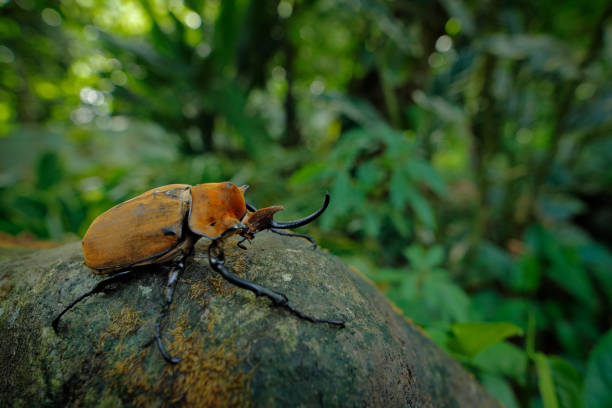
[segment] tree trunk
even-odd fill
[[[261,232],[246,251],[235,248],[234,242],[226,244],[226,258],[236,274],[287,295],[292,305],[311,316],[346,320],[346,329],[304,321],[280,308],[272,307],[269,300],[231,285],[209,268],[205,244],[200,242],[178,285],[170,311],[163,325],[163,340],[171,355],[184,359],[177,365],[167,364],[152,340],[155,322],[161,309],[167,270],[161,266],[146,267],[129,279],[85,300],[63,315],[57,336],[49,323],[72,300],[90,289],[102,277],[92,274],[84,264],[79,243],[33,252],[5,249],[0,255],[0,406],[283,406],[486,407],[500,406],[473,378],[406,319],[365,278],[325,251],[313,250],[305,240]]]

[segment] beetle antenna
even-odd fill
[[[329,192],[326,192],[324,202],[321,208],[312,214],[302,219],[290,222],[280,222],[273,220],[271,227],[278,229],[287,229],[296,228],[307,224],[313,221],[321,215],[325,211],[328,206],[330,201],[330,197]]]
[[[52,326],[55,332],[58,333],[58,327],[61,317],[68,311],[78,303],[86,298],[90,296],[101,292],[110,284],[114,283],[127,275],[131,274],[138,269],[132,269],[130,270],[122,271],[118,272],[113,275],[98,282],[91,290],[80,296],[70,304],[56,316],[52,322]]]

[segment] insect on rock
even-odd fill
[[[229,182],[194,185],[174,184],[156,188],[115,206],[99,216],[92,222],[82,241],[85,263],[95,274],[110,275],[96,284],[91,290],[80,296],[59,313],[51,324],[57,333],[61,317],[74,306],[85,298],[102,291],[110,284],[114,283],[131,274],[141,266],[153,264],[166,264],[170,266],[163,308],[156,322],[154,338],[163,357],[170,363],[178,363],[181,359],[171,357],[164,347],[160,335],[161,322],[168,312],[177,283],[196,242],[202,237],[211,241],[208,250],[208,257],[211,268],[232,284],[251,291],[257,296],[267,296],[275,305],[283,307],[300,318],[316,323],[326,323],[344,328],[344,321],[328,320],[310,316],[293,307],[285,295],[239,277],[232,273],[226,265],[222,244],[229,237],[237,234],[243,238],[237,245],[244,250],[243,242],[254,238],[256,233],[267,229],[282,235],[306,238],[316,247],[314,240],[307,235],[290,233],[282,230],[303,226],[313,221],[323,213],[329,204],[328,192],[321,208],[307,217],[291,222],[278,222],[273,219],[274,214],[284,208],[279,205],[258,209],[245,201],[244,194],[248,186],[239,187]]]

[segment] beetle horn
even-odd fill
[[[312,214],[304,218],[295,221],[289,222],[280,222],[273,220],[271,224],[272,228],[282,229],[286,229],[295,228],[305,225],[311,222],[317,218],[325,211],[328,206],[330,201],[330,197],[329,192],[326,192],[324,202],[321,208]]]
[[[272,224],[274,223],[273,214],[284,209],[284,207],[280,206],[272,206],[270,207],[263,208],[247,214],[245,218],[243,219],[243,223],[249,227],[253,233],[267,229],[272,228]]]

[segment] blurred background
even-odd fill
[[[612,7],[609,1],[320,0],[60,0],[0,0],[0,242],[43,246],[78,239],[101,211],[151,188],[172,183],[232,182],[252,185],[246,197],[257,206],[283,204],[287,209],[276,218],[284,221],[314,211],[329,189],[333,201],[319,221],[301,230],[373,280],[400,310],[468,369],[507,407],[612,407],[612,139]]]

